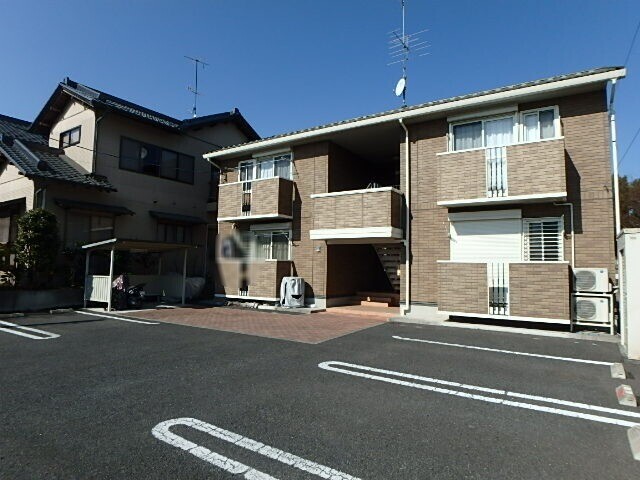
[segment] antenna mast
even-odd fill
[[[201,59],[188,56],[185,55],[185,59],[186,58],[194,63],[195,75],[195,87],[188,86],[188,90],[194,94],[194,101],[192,111],[193,118],[197,117],[197,98],[201,94],[198,89],[198,68],[201,64],[203,69],[210,64],[205,62]]]
[[[426,41],[421,41],[417,35],[428,30],[422,30],[413,34],[407,34],[405,30],[405,0],[401,0],[402,16],[402,22],[401,33],[396,30],[390,32],[389,49],[389,53],[393,61],[387,64],[392,65],[402,63],[402,77],[397,83],[395,90],[395,95],[402,98],[403,106],[406,106],[407,67],[411,51],[418,51],[423,50],[429,47]],[[421,53],[419,56],[427,55],[429,53]]]

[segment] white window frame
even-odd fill
[[[280,176],[274,174],[276,170],[275,166],[275,162],[282,157],[289,156],[289,177],[279,177],[291,180],[293,176],[293,152],[280,152],[271,154],[258,156],[251,159],[243,160],[238,163],[237,172],[238,170],[238,180],[240,183],[240,174],[241,166],[247,164],[251,164],[252,166],[253,179],[250,181],[256,181],[271,178],[275,178]],[[269,161],[273,162],[272,172],[273,172],[271,176],[262,178],[258,178],[258,165],[263,162],[267,162]]]
[[[561,121],[558,105],[550,105],[521,111],[512,111],[508,113],[495,114],[491,115],[466,116],[458,119],[449,121],[448,138],[448,152],[462,152],[470,150],[481,149],[487,148],[485,144],[485,133],[484,122],[489,121],[512,117],[514,127],[512,144],[552,140],[553,139],[562,138]],[[525,142],[524,119],[524,115],[553,109],[554,115],[554,137],[547,139],[543,139],[529,140]],[[457,126],[477,122],[481,122],[482,126],[482,146],[469,149],[459,150],[455,150],[455,144],[454,127]]]
[[[288,229],[277,229],[264,229],[252,230],[251,233],[256,237],[259,235],[267,235],[270,237],[268,258],[260,258],[261,260],[268,261],[291,261],[292,251],[292,230]],[[274,234],[283,234],[287,236],[288,244],[287,259],[279,259],[273,258],[273,238]],[[258,245],[256,241],[254,244],[256,249],[254,256],[254,258],[259,258],[257,254]]]
[[[516,111],[510,113],[473,118],[469,118],[457,121],[449,122],[449,139],[448,146],[450,152],[461,152],[471,150],[482,149],[487,148],[485,144],[485,122],[490,121],[498,120],[506,118],[512,118],[513,122],[512,141],[510,144],[518,143],[520,126],[519,123],[520,117]],[[481,122],[482,132],[481,136],[482,146],[469,149],[455,150],[455,145],[454,126],[480,122]]]
[[[526,110],[518,112],[519,120],[518,119],[519,129],[518,136],[520,143],[526,143],[550,140],[561,137],[561,125],[559,111],[559,107],[556,105],[551,105],[549,106]],[[553,110],[554,114],[554,136],[548,139],[541,139],[540,136],[539,117],[538,120],[538,138],[534,140],[525,140],[525,131],[524,116],[530,114],[548,110]]]
[[[565,262],[564,233],[564,216],[560,216],[558,217],[552,217],[522,218],[522,255],[523,261],[530,263]],[[529,224],[544,222],[546,221],[557,221],[559,226],[558,231],[559,249],[559,255],[557,260],[530,260],[530,255],[527,247],[525,243],[525,239],[529,231]]]

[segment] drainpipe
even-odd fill
[[[103,118],[108,114],[105,111],[101,116],[97,117],[94,126],[94,140],[92,160],[92,166],[91,173],[96,173],[97,156],[98,148],[98,138],[99,124]]]
[[[572,270],[575,269],[575,239],[574,216],[574,207],[573,203],[569,202],[554,202],[554,205],[559,206],[569,206],[570,210],[571,228],[571,264]]]
[[[410,290],[411,286],[410,283],[411,279],[410,260],[411,251],[410,242],[410,173],[410,155],[409,132],[401,117],[398,121],[405,132],[405,207],[405,256],[405,306],[402,315],[406,316],[410,310]]]
[[[617,139],[614,103],[617,79],[612,79],[612,83],[611,96],[609,104],[609,112],[611,136],[612,160],[614,200],[615,235],[617,240],[621,230],[620,213],[619,185],[618,164]]]

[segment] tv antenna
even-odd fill
[[[194,94],[194,101],[192,111],[193,118],[197,117],[197,98],[201,94],[198,89],[198,70],[201,65],[203,70],[204,67],[210,65],[201,59],[188,56],[185,55],[185,59],[186,58],[194,63],[195,73],[195,87],[189,86],[187,87],[190,92]]]
[[[417,52],[425,50],[430,46],[426,41],[422,41],[418,35],[428,31],[427,29],[411,34],[405,33],[405,0],[401,0],[402,12],[402,26],[400,31],[394,30],[389,33],[390,38],[388,42],[389,51],[392,61],[387,65],[402,64],[402,76],[398,81],[395,88],[395,95],[402,98],[403,106],[406,106],[407,70],[407,64],[409,60],[411,52]],[[418,53],[418,56],[428,55],[428,52]]]

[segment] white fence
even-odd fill
[[[107,275],[87,275],[85,282],[85,300],[108,303],[111,295],[111,278]]]

